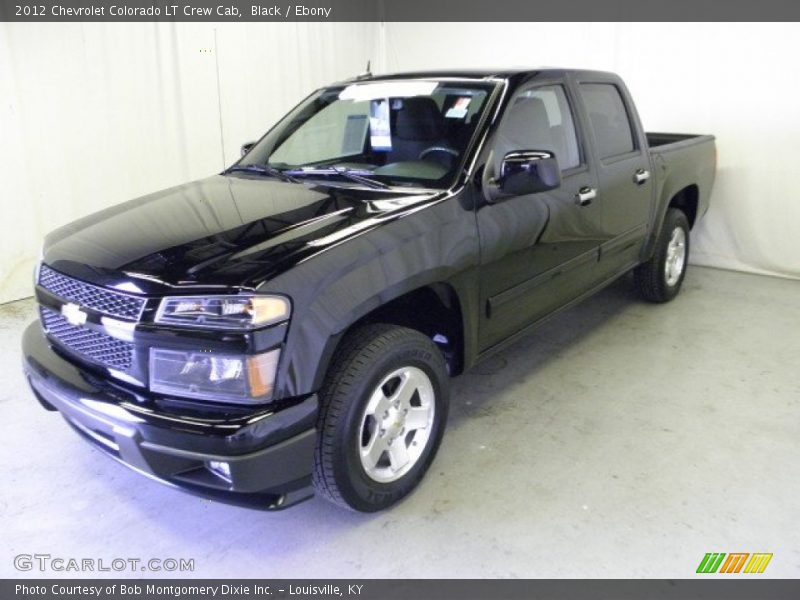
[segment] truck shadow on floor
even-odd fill
[[[631,275],[620,279],[596,295],[553,317],[510,346],[484,361],[479,362],[466,372],[451,381],[451,396],[448,429],[456,429],[470,419],[494,415],[513,408],[503,397],[508,388],[531,380],[540,371],[552,363],[566,359],[566,355],[579,344],[613,320],[624,317],[631,308],[642,302],[635,289]]]

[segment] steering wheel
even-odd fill
[[[420,153],[418,158],[421,160],[424,160],[425,156],[434,152],[441,152],[450,155],[455,158],[458,158],[459,152],[451,148],[443,146],[432,146],[425,149]]]

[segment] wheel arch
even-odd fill
[[[467,360],[466,354],[465,332],[469,326],[465,321],[465,313],[459,293],[453,282],[441,281],[432,281],[420,286],[406,286],[367,300],[353,313],[354,317],[326,340],[314,378],[313,387],[318,390],[321,386],[333,357],[343,338],[351,331],[369,323],[388,323],[417,330],[431,338],[443,352],[450,376],[462,373]]]
[[[640,262],[644,262],[650,258],[655,250],[657,240],[667,212],[671,208],[677,208],[683,211],[687,216],[691,230],[698,218],[700,195],[700,190],[697,183],[685,183],[681,185],[673,185],[667,180],[658,201],[658,207],[654,221],[646,243],[643,248]]]
[[[691,229],[694,227],[697,217],[699,198],[699,189],[697,184],[690,184],[677,192],[672,196],[667,204],[667,209],[672,208],[677,208],[683,211],[686,215]]]

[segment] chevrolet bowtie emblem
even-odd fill
[[[81,326],[85,324],[87,319],[87,313],[81,310],[79,306],[73,303],[67,303],[62,306],[61,311],[62,316],[67,320],[67,322],[74,326]]]

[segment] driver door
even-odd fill
[[[482,311],[479,338],[480,351],[487,350],[574,299],[598,283],[597,264],[602,233],[595,226],[599,218],[599,206],[592,200],[597,188],[597,178],[579,134],[570,91],[563,81],[553,81],[522,88],[511,100],[495,135],[490,142],[486,168],[499,172],[499,165],[506,153],[517,150],[543,150],[553,152],[558,160],[562,178],[560,187],[546,192],[516,196],[482,206],[476,211],[481,244],[480,289]]]

